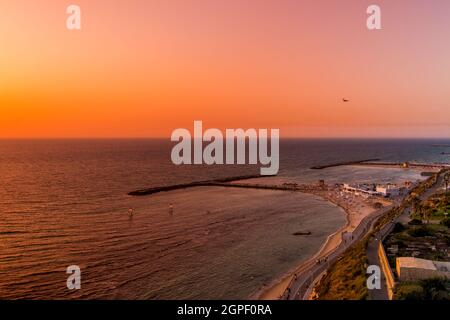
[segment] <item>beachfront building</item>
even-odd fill
[[[370,196],[395,197],[405,194],[408,189],[407,185],[403,186],[399,186],[395,184],[378,185],[372,184],[353,184],[355,185],[348,184],[344,184],[342,190],[346,192],[352,193],[359,196],[369,197]]]
[[[402,281],[414,281],[431,278],[443,278],[450,279],[450,262],[444,262],[428,260],[411,257],[402,257],[396,259],[396,267],[398,278]]]
[[[375,190],[375,186],[374,185],[366,184],[359,184],[355,185],[345,184],[343,186],[343,191],[355,194],[356,195],[360,195],[365,197],[374,196],[379,196],[382,194]]]
[[[379,185],[376,187],[376,191],[385,197],[394,197],[398,196],[402,194],[402,188],[399,187],[399,186],[391,184],[386,184],[388,185]]]

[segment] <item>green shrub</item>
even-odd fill
[[[450,300],[450,296],[449,292],[447,288],[450,283],[450,281],[445,279],[437,278],[432,278],[414,282],[409,282],[401,283],[396,287],[395,292],[395,299],[398,300]]]
[[[443,219],[441,222],[441,224],[445,226],[450,228],[450,218],[446,217],[448,218]]]
[[[367,276],[365,266],[367,262],[366,252],[367,244],[367,238],[360,243],[348,249],[341,258],[332,265],[316,287],[316,291],[318,294],[320,300],[363,300],[367,298],[368,294],[366,283]]]
[[[421,225],[423,224],[422,220],[418,219],[413,219],[407,224],[412,225]]]
[[[396,239],[393,241],[392,242],[393,245],[397,245],[400,248],[405,248],[406,246],[406,244],[404,240],[398,239]]]
[[[444,239],[447,245],[450,246],[450,235],[444,235]]]
[[[408,234],[413,237],[425,237],[433,235],[431,231],[426,227],[418,227],[410,230],[408,230]]]
[[[446,300],[450,299],[450,296],[447,290],[446,286],[448,282],[447,280],[439,278],[434,278],[430,279],[427,279],[420,281],[420,286],[424,289],[425,295],[425,299],[428,300]]]
[[[395,294],[395,299],[398,300],[421,300],[425,299],[425,292],[421,285],[413,283],[405,283],[403,284],[399,284],[396,289]]]
[[[401,232],[405,230],[405,228],[402,223],[397,222],[394,226],[393,231],[394,233],[398,233]]]

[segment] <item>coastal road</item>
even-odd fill
[[[392,222],[384,226],[369,242],[366,253],[367,255],[369,265],[374,265],[381,266],[381,262],[378,255],[378,247],[392,231],[394,227],[397,222],[406,223],[410,221],[410,216],[412,209],[411,205],[404,209],[403,213],[399,216]],[[389,300],[388,289],[384,272],[382,272],[381,279],[381,289],[377,290],[369,290],[369,296],[371,300]],[[433,195],[438,192],[438,190],[444,186],[444,175],[440,174],[435,185],[426,191],[419,197],[422,202],[427,199]]]
[[[379,246],[386,237],[393,229],[395,223],[390,223],[386,225],[370,239],[366,252],[369,265],[378,265],[381,269],[381,262],[379,258],[378,251]],[[381,272],[381,278],[380,280],[381,284],[381,288],[377,289],[369,290],[369,296],[370,300],[389,300],[388,288],[386,278],[384,272]]]
[[[423,201],[427,199],[436,193],[440,188],[444,189],[445,185],[444,178],[445,178],[445,174],[440,174],[435,185],[422,194],[419,198]]]
[[[364,218],[353,232],[353,239],[346,242],[342,241],[336,248],[328,253],[313,258],[307,261],[293,278],[291,282],[281,298],[283,300],[303,300],[307,298],[310,287],[314,284],[315,280],[325,272],[329,267],[333,263],[343,254],[348,247],[361,240],[370,232],[375,221],[381,216],[391,209],[394,206],[392,205],[379,210]]]
[[[301,300],[308,299],[311,287],[313,286],[319,277],[321,277],[331,264],[335,262],[345,251],[348,247],[363,239],[368,234],[372,231],[373,226],[377,219],[393,208],[395,204],[392,205],[375,212],[369,216],[363,219],[353,233],[353,239],[347,243],[341,242],[340,245],[330,252],[326,254],[315,257],[309,260],[297,271],[287,288],[281,297],[282,300]],[[380,240],[384,239],[392,230],[394,222],[383,227],[377,234],[375,238],[369,244],[369,253],[368,251],[369,261],[375,262],[372,264],[380,265],[376,249]],[[444,176],[440,175],[436,184],[424,193],[420,198],[422,200],[426,199],[438,191],[442,186],[444,182]],[[383,300],[388,298],[387,289],[374,294],[373,298]],[[383,275],[382,281],[383,287],[386,288],[386,280]],[[409,213],[411,208],[405,210],[402,216]]]

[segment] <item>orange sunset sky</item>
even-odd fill
[[[0,0],[0,137],[169,137],[174,129],[182,127],[192,129],[194,120],[203,120],[204,127],[229,128],[280,128],[282,137],[450,137],[450,0],[398,0],[392,1],[366,0],[272,0],[154,0],[71,0]],[[82,12],[82,31],[66,30],[66,7],[71,4],[80,5]],[[370,31],[366,28],[367,6],[378,3],[382,10],[382,30]],[[350,99],[349,103],[342,103],[344,97]]]

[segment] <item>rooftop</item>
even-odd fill
[[[436,270],[436,266],[434,265],[433,261],[411,257],[400,257],[402,258],[397,258],[397,263],[400,267],[409,268],[418,268],[423,269]]]
[[[450,262],[444,262],[428,260],[411,257],[400,257],[402,258],[397,258],[397,265],[402,268],[412,268],[421,269],[436,270],[449,272],[447,271],[450,270]]]

